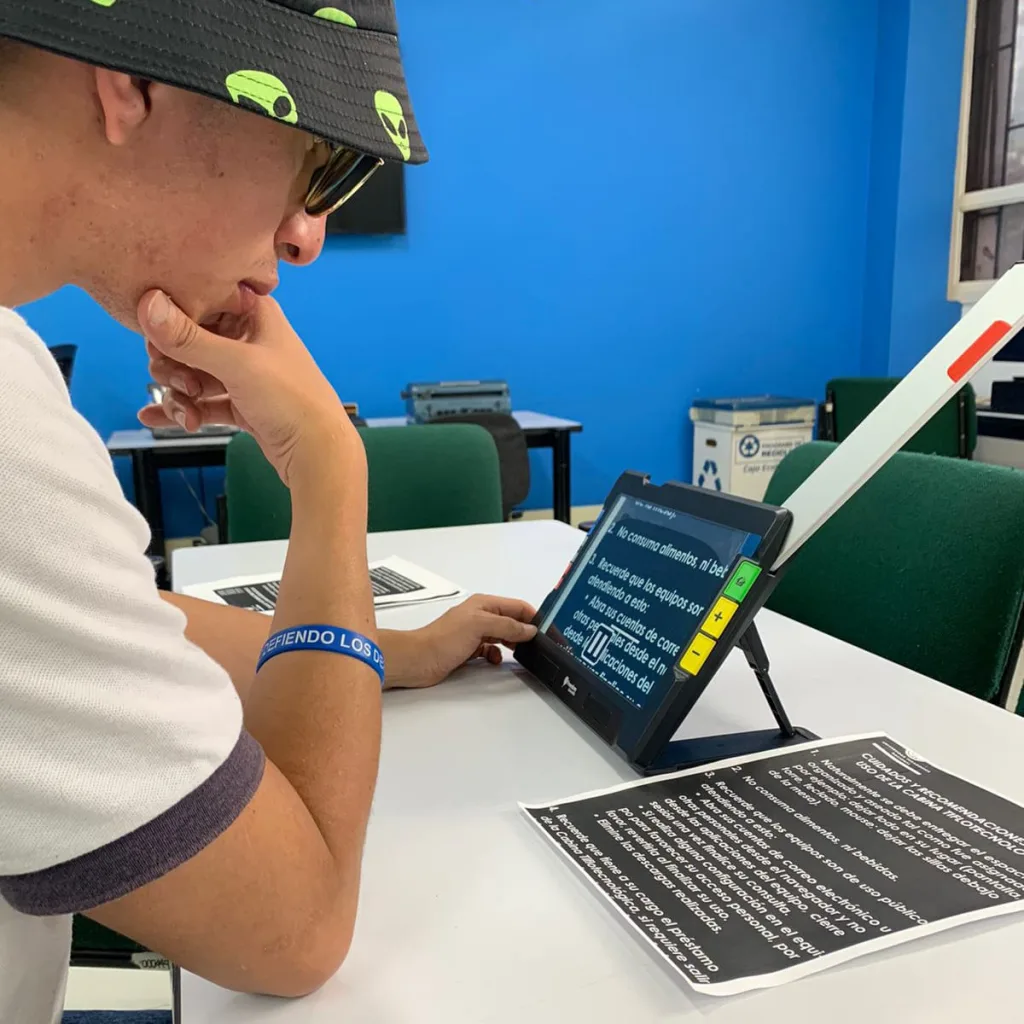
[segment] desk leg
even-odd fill
[[[564,430],[557,430],[554,435],[553,451],[554,519],[567,523],[571,523],[571,432]]]
[[[171,972],[172,1004],[172,1024],[184,1024],[181,1009],[181,975],[180,968],[176,965],[171,965]]]
[[[132,453],[133,479],[135,494],[135,504],[150,526],[151,534],[150,554],[163,556],[165,540],[161,490],[158,470],[151,451],[139,450]]]

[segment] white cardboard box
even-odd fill
[[[691,409],[691,418],[694,422],[694,444],[692,481],[695,485],[759,501],[763,498],[772,474],[780,462],[791,450],[814,439],[815,407],[813,402],[796,403],[787,399],[776,406],[767,396],[756,403],[752,400],[732,400],[715,404],[714,418],[720,422],[709,422],[708,405]],[[736,406],[734,416],[725,406],[734,401]]]

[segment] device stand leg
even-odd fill
[[[743,652],[760,685],[766,699],[783,735],[788,738],[794,737],[795,732],[769,674],[769,663],[766,651],[755,625],[752,621],[737,645]]]
[[[779,749],[818,738],[814,733],[802,728],[793,728],[770,676],[768,656],[757,630],[752,622],[737,644],[743,652],[756,677],[779,728],[714,736],[674,740],[668,743],[654,762],[644,769],[645,774],[653,775],[696,767],[716,761],[745,756],[764,751]]]

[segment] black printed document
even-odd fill
[[[697,989],[710,995],[727,995],[782,984],[861,956],[966,923],[1024,910],[1024,807],[942,770],[881,733],[862,737],[824,740],[729,761],[522,809],[550,845],[651,947]]]
[[[465,593],[460,587],[401,558],[392,557],[370,564],[370,575],[375,607],[379,609],[462,597]],[[183,588],[183,593],[193,597],[272,615],[275,609],[281,578],[279,573],[233,577]]]

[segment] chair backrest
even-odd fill
[[[291,524],[291,510],[290,495],[274,468],[267,460],[253,437],[245,433],[239,433],[232,438],[226,449],[225,496],[226,502],[227,540],[233,543],[285,539],[289,536]]]
[[[75,360],[77,353],[77,346],[72,344],[52,346],[49,350],[59,367],[68,389],[70,390]]]
[[[767,604],[771,609],[987,701],[1005,698],[1021,638],[1021,614],[1024,601],[1024,473],[957,459],[898,452],[873,478],[828,520],[800,551]],[[788,454],[772,476],[764,501],[780,506],[829,455],[835,445],[816,441]],[[828,683],[827,666],[822,666],[822,686]]]
[[[501,474],[497,448],[489,433],[482,427],[470,423],[367,428],[359,431],[366,447],[369,469],[369,531],[374,532],[502,522]]]
[[[976,398],[973,387],[968,384],[948,402],[904,445],[902,450],[970,459],[976,446],[977,434]],[[860,423],[899,383],[899,378],[835,378],[826,385],[826,420],[828,427],[826,434],[828,440],[842,443]]]
[[[502,518],[501,478],[497,450],[488,431],[471,423],[439,426],[421,426],[365,428],[359,431],[366,448],[369,471],[369,532],[500,522]],[[239,433],[228,445],[226,460],[226,492],[228,541],[236,542],[287,538],[291,528],[290,495],[252,437]]]
[[[526,500],[530,489],[530,467],[528,447],[523,429],[512,415],[499,413],[477,413],[448,417],[431,425],[446,425],[452,423],[474,423],[486,429],[494,440],[498,454],[501,476],[503,518],[507,520],[513,511]]]
[[[71,956],[72,962],[89,961],[106,965],[112,965],[119,963],[131,964],[132,954],[147,952],[146,948],[132,940],[81,915],[76,915],[73,919],[72,945]]]

